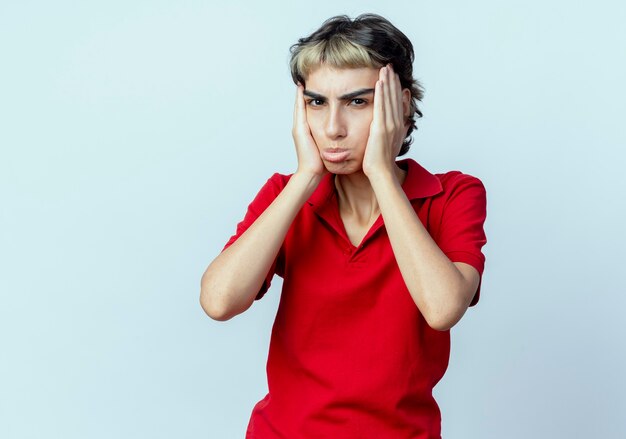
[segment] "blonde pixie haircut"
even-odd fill
[[[291,56],[290,65],[291,73],[294,83],[306,84],[306,79],[310,73],[320,66],[325,65],[335,68],[361,68],[365,67],[378,68],[391,63],[395,72],[399,75],[402,88],[408,88],[411,93],[411,111],[407,121],[410,125],[405,139],[398,155],[401,156],[407,152],[412,142],[411,133],[417,128],[416,119],[423,116],[417,104],[423,97],[423,87],[413,76],[414,50],[409,39],[386,19],[376,14],[363,14],[352,20],[345,15],[332,17],[324,22],[320,28],[307,37],[299,39],[290,49]]]

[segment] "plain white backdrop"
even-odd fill
[[[287,67],[289,46],[333,15],[373,12],[386,16],[415,43],[415,72],[426,88],[423,113],[410,155],[433,173],[455,169],[480,177],[488,190],[486,265],[481,300],[452,331],[452,352],[448,372],[435,390],[443,415],[443,435],[445,439],[626,438],[626,352],[623,319],[626,302],[624,283],[626,116],[626,8],[623,2],[521,1],[436,2],[328,1],[305,2],[111,1],[101,2],[2,0],[0,12],[0,437],[9,439],[54,438],[243,438],[252,406],[266,394],[265,360],[282,282],[276,277],[269,293],[245,313],[227,322],[211,321],[198,303],[201,273],[221,249],[263,182],[274,172],[292,173],[296,163],[290,134],[294,88]]]

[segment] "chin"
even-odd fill
[[[341,162],[328,162],[324,161],[324,165],[328,172],[339,175],[348,175],[363,171],[361,164],[351,160]]]

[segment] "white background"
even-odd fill
[[[0,438],[242,438],[253,406],[266,392],[265,361],[281,283],[277,277],[269,293],[245,313],[225,323],[209,320],[198,304],[201,273],[220,250],[263,182],[274,172],[293,173],[296,164],[290,133],[294,89],[287,67],[289,46],[334,14],[376,12],[386,16],[415,43],[415,69],[426,90],[421,122],[410,155],[432,172],[458,169],[481,178],[488,192],[486,263],[481,300],[452,331],[452,352],[448,372],[435,391],[443,413],[443,434],[446,439],[626,438],[624,311],[626,304],[624,281],[626,116],[626,8],[623,2],[529,1],[427,2],[335,1],[296,2],[106,1],[102,2],[2,0],[0,12]]]

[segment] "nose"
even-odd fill
[[[330,107],[327,114],[327,118],[325,127],[326,135],[331,139],[336,139],[341,138],[346,136],[347,130],[346,122],[340,106],[335,105]]]

